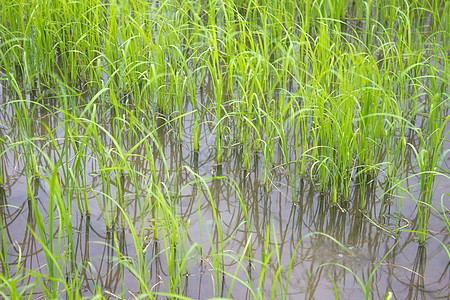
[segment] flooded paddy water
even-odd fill
[[[449,71],[448,47],[450,6],[443,0],[430,3],[401,1],[384,6],[377,2],[337,1],[333,4],[304,2],[200,1],[146,3],[139,1],[84,1],[32,6],[18,1],[1,3],[0,68],[0,180],[1,256],[0,297],[7,299],[148,299],[207,299],[211,298],[252,299],[444,299],[450,297],[450,240]]]

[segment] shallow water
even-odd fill
[[[372,299],[384,299],[390,291],[395,299],[437,299],[450,298],[450,262],[448,252],[450,233],[442,218],[449,217],[450,179],[441,175],[435,179],[433,200],[426,244],[419,245],[417,234],[413,232],[418,226],[417,201],[420,197],[420,178],[415,175],[419,172],[413,148],[420,149],[419,137],[412,129],[405,133],[406,142],[414,147],[406,147],[401,186],[404,190],[396,189],[386,192],[391,183],[385,176],[385,166],[380,166],[376,178],[369,178],[367,183],[359,183],[356,178],[352,181],[348,198],[333,204],[331,188],[322,193],[309,176],[299,177],[294,167],[285,165],[281,146],[275,142],[274,161],[267,169],[262,150],[253,155],[248,168],[243,167],[247,149],[236,143],[237,136],[224,132],[225,162],[216,163],[215,118],[212,110],[205,114],[200,125],[200,152],[193,152],[193,114],[187,114],[182,120],[182,142],[178,141],[178,121],[164,125],[171,118],[151,108],[139,120],[150,127],[156,122],[158,143],[149,139],[154,164],[149,163],[148,153],[142,143],[127,160],[135,174],[124,172],[120,178],[112,169],[105,171],[95,146],[83,152],[86,158],[82,170],[75,171],[85,176],[85,182],[65,182],[68,171],[74,169],[74,159],[77,155],[73,145],[65,145],[64,114],[58,111],[59,103],[49,88],[41,98],[36,91],[24,92],[29,114],[32,118],[30,132],[35,148],[41,179],[34,181],[36,203],[49,232],[50,219],[59,220],[49,203],[50,186],[46,180],[51,174],[49,161],[63,163],[57,175],[67,200],[71,202],[74,245],[77,268],[84,266],[81,294],[88,298],[99,288],[106,297],[132,299],[138,294],[139,284],[133,274],[118,263],[124,254],[132,265],[137,266],[140,253],[146,258],[144,271],[153,292],[167,291],[169,264],[161,231],[156,236],[154,227],[165,225],[166,220],[155,216],[149,207],[153,204],[152,181],[168,188],[165,194],[172,193],[185,245],[186,249],[200,245],[191,252],[181,294],[194,299],[205,299],[217,296],[247,299],[255,299],[250,290],[264,289],[264,299],[281,298],[280,289],[272,290],[276,276],[288,284],[288,299],[332,299],[337,295],[343,299],[364,299],[366,292]],[[26,173],[23,162],[27,154],[20,146],[7,150],[8,145],[18,142],[21,128],[15,123],[16,115],[10,102],[17,99],[6,84],[5,74],[0,74],[0,135],[5,137],[0,164],[6,181],[0,191],[0,214],[4,227],[6,245],[11,271],[16,272],[19,268],[45,273],[47,261],[43,248],[32,233],[38,230],[32,201],[27,198]],[[107,166],[118,163],[117,146],[109,136],[117,119],[112,108],[98,100],[96,123],[105,130],[99,130],[99,138],[109,156]],[[412,90],[398,101],[402,112],[427,114],[427,95],[424,90],[432,85],[423,65],[419,88],[413,83],[404,84]],[[355,0],[347,8],[348,20],[343,20],[340,26],[349,44],[364,45],[365,18],[355,19]],[[213,79],[206,76],[197,91],[198,101],[207,107],[214,99]],[[127,151],[142,140],[146,134],[137,134],[126,126],[121,131],[122,150]],[[212,257],[222,245],[225,250],[224,271],[228,273],[217,280]],[[107,209],[118,212],[121,204],[134,229],[121,214],[111,213],[113,229],[107,230],[105,208],[106,203],[113,205]],[[313,74],[313,65],[295,44],[293,59],[305,65],[305,70]],[[372,54],[382,72],[396,72],[382,69],[384,55],[394,55],[380,48]],[[89,205],[90,215],[82,212],[76,199],[85,190]],[[144,231],[145,248],[137,250],[132,233]],[[285,90],[295,94],[301,81],[287,80]],[[419,114],[410,121],[419,128],[424,128],[427,119]],[[87,94],[75,100],[81,112],[92,96]],[[288,157],[295,158],[298,151],[291,136],[289,142]],[[448,90],[441,90],[445,108],[442,113],[449,116]],[[448,154],[440,163],[443,172],[450,173],[450,158]],[[269,253],[265,284],[261,284],[264,264],[260,263]],[[21,287],[34,285],[36,277],[30,276],[20,282]],[[192,102],[186,96],[182,111],[193,112]],[[232,95],[225,95],[223,99],[242,99],[237,87]],[[437,38],[420,44],[431,52]],[[131,110],[133,99],[124,95],[122,104]],[[427,61],[442,73],[442,60]],[[381,40],[372,41],[372,47],[392,47],[391,42],[380,46]],[[111,181],[108,191],[101,175],[103,170]],[[426,18],[422,30],[430,28],[434,20]],[[53,244],[58,247],[58,230],[54,227]],[[217,22],[218,36],[227,34],[220,28],[220,14]],[[265,172],[269,172],[269,189],[263,182]],[[397,43],[400,33],[394,33],[388,40]],[[404,54],[405,66],[415,53]],[[414,93],[424,94],[413,101],[407,98]],[[268,96],[276,102],[281,90]],[[31,102],[43,104],[32,112]],[[402,84],[397,84],[394,92],[401,94]],[[443,145],[443,152],[450,149],[450,140]],[[203,184],[196,184],[197,175],[205,180]],[[345,252],[332,238],[349,249]],[[49,130],[53,130],[54,141],[49,140]],[[187,54],[190,50],[188,46],[179,45]],[[233,107],[224,102],[224,108],[232,111]],[[217,293],[217,282],[221,284],[221,294]],[[380,25],[389,22],[380,16]],[[168,12],[166,17],[170,19],[175,12]],[[104,71],[103,84],[109,79]],[[382,149],[380,156],[386,156],[386,149]],[[277,276],[278,266],[284,266]],[[229,127],[237,126],[230,120]],[[450,132],[450,121],[445,131]],[[73,276],[68,271],[63,277]],[[124,121],[130,121],[124,112]],[[354,36],[356,29],[362,34]]]
[[[407,231],[417,227],[417,206],[415,201],[420,195],[419,178],[414,176],[417,171],[414,155],[408,151],[403,177],[408,179],[403,184],[411,194],[404,193],[404,200],[396,194],[390,200],[384,193],[386,182],[382,174],[367,184],[365,198],[361,199],[360,185],[353,183],[349,198],[338,206],[332,204],[330,192],[321,193],[308,178],[296,177],[296,190],[292,189],[278,149],[274,152],[280,164],[275,164],[271,176],[271,189],[265,188],[262,179],[264,161],[261,153],[253,157],[250,169],[242,169],[243,149],[238,146],[230,146],[226,162],[217,165],[215,156],[213,128],[203,124],[199,153],[191,152],[191,120],[188,116],[183,123],[185,142],[179,143],[174,130],[165,125],[158,132],[161,148],[166,158],[167,172],[164,171],[164,161],[154,145],[155,167],[159,182],[171,183],[170,189],[178,193],[176,207],[182,224],[186,225],[186,247],[197,244],[203,248],[203,256],[197,251],[193,251],[185,279],[184,294],[197,300],[216,296],[215,275],[211,263],[211,246],[220,247],[220,237],[217,230],[219,225],[223,233],[224,247],[230,256],[225,258],[225,271],[233,274],[238,266],[237,260],[247,247],[251,249],[253,260],[243,259],[242,266],[247,272],[239,270],[236,275],[255,289],[259,286],[262,265],[256,261],[263,258],[264,249],[277,249],[279,255],[273,254],[267,266],[275,274],[279,265],[285,266],[279,275],[287,282],[287,266],[292,261],[288,292],[290,299],[308,298],[329,299],[335,296],[334,283],[340,298],[346,299],[360,299],[364,297],[364,290],[355,278],[354,274],[365,284],[371,298],[380,299],[393,292],[394,299],[440,299],[450,297],[449,278],[450,261],[444,247],[449,244],[450,235],[439,215],[433,211],[429,221],[429,236],[424,246],[419,246],[416,234]],[[117,266],[117,246],[133,261],[137,260],[135,247],[129,225],[122,219],[118,220],[114,231],[106,230],[102,206],[92,191],[102,191],[102,181],[98,175],[99,164],[93,153],[88,153],[84,173],[87,177],[90,216],[83,215],[73,198],[73,222],[76,256],[80,262],[90,262],[84,273],[85,280],[81,289],[84,296],[89,296],[98,285],[106,294],[111,293],[130,298],[139,290],[133,274]],[[10,263],[13,270],[17,267],[20,247],[22,264],[25,269],[36,270],[46,264],[43,250],[29,229],[37,230],[31,201],[27,200],[24,170],[19,154],[7,151],[2,158],[6,181],[1,191],[0,214],[5,225],[5,232]],[[140,207],[149,201],[146,178],[151,172],[142,146],[133,153],[142,155],[129,158],[133,168],[140,173],[140,199],[128,173],[121,180],[128,204],[125,208],[136,229],[144,227],[148,235],[146,250],[148,273],[153,291],[164,292],[168,269],[166,256],[159,254],[165,248],[161,240],[155,239],[152,230],[154,223],[163,221],[146,217],[142,220]],[[55,129],[55,137],[63,138],[64,130],[60,125],[63,117],[60,113],[50,114],[47,109],[36,113],[32,128],[32,136],[44,138],[34,141],[53,162],[59,159],[58,154],[46,138],[47,130],[43,124]],[[448,217],[450,179],[436,178],[433,206],[442,213],[441,203],[445,206]],[[49,185],[44,179],[34,182],[38,188],[35,197],[45,222],[49,224]],[[16,128],[11,121],[13,113],[8,106],[7,87],[1,86],[0,95],[4,106],[0,117],[9,127],[2,127],[2,134],[12,136]],[[189,182],[195,179],[187,167],[204,178],[223,176],[223,179],[205,179],[212,195],[208,197],[207,190]],[[236,281],[230,296],[234,298],[252,299],[251,292],[240,283]],[[231,276],[223,276],[222,296],[226,297],[232,281]],[[123,147],[129,149],[140,140],[138,136],[130,136]],[[71,148],[62,159],[69,167],[75,154]],[[115,148],[107,134],[101,133],[100,140],[111,149]],[[48,166],[42,154],[37,157],[42,174]],[[97,121],[110,131],[109,113],[104,113],[105,119]],[[325,233],[346,246],[351,253],[345,251],[328,237],[317,233]],[[402,226],[396,237],[381,228],[393,230]],[[266,284],[265,297],[270,298],[272,284]],[[448,171],[450,161],[448,157],[442,162],[442,167]],[[220,224],[215,223],[213,204],[219,216]],[[242,204],[248,209],[248,225]],[[113,189],[111,193],[113,198],[121,196]],[[117,179],[111,172],[112,187]],[[34,277],[28,277],[29,284],[33,283]],[[270,283],[275,279],[267,277],[266,282]],[[409,142],[416,143],[414,135]],[[363,199],[366,208],[361,210]],[[444,149],[449,149],[448,141]]]

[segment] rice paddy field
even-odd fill
[[[450,2],[445,0],[270,0],[108,0],[0,0],[0,299],[447,299],[450,295]]]

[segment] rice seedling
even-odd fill
[[[330,237],[339,253],[355,245],[338,232],[350,226],[343,216],[354,217],[357,235],[376,239],[370,261],[374,262],[382,247],[404,252],[414,238],[397,239],[409,232],[422,247],[435,242],[449,252],[445,243],[449,233],[447,199],[442,190],[448,185],[449,79],[450,62],[448,52],[450,5],[445,1],[256,1],[226,0],[146,2],[133,0],[30,1],[4,0],[0,5],[0,109],[1,261],[0,293],[3,298],[115,297],[181,298],[235,297],[245,292],[249,299],[289,299],[296,285],[307,288],[292,295],[312,296],[323,278],[332,278],[333,287],[326,290],[336,297],[352,284],[330,273],[322,275],[324,267],[339,266],[353,274],[362,288],[360,296],[407,298],[405,284],[382,273],[380,283],[395,280],[397,285],[379,292],[374,282],[377,267],[363,271],[351,265],[353,261],[336,261],[329,252],[325,263],[297,258],[308,245],[304,237]],[[80,254],[82,246],[89,249],[91,241],[78,242],[79,234],[102,236],[105,260]],[[38,249],[32,254],[12,238],[18,220]],[[310,282],[298,273],[302,266],[309,266]],[[432,258],[425,259],[422,250],[415,264],[423,265]],[[396,250],[389,248],[388,238],[396,238]],[[447,297],[435,291],[443,287],[436,283],[433,297]],[[369,272],[364,283],[359,272]],[[110,286],[106,280],[120,274]],[[39,260],[46,268],[30,264]],[[17,217],[27,210],[31,217]]]

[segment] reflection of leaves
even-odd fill
[[[333,265],[341,267],[346,270],[350,272],[355,278],[362,288],[366,296],[366,299],[369,299],[370,293],[369,287],[372,279],[380,265],[382,265],[388,256],[398,244],[397,240],[394,245],[390,248],[381,260],[375,267],[370,274],[369,278],[367,279],[367,283],[364,285],[363,281],[359,278],[353,270],[346,266],[338,263],[326,263],[322,264],[315,269],[310,275],[308,281],[309,281],[314,273],[321,268],[326,266],[329,265]]]
[[[397,232],[408,227],[409,227],[410,223],[406,218],[402,218],[401,220],[405,221],[406,224],[400,227],[393,230],[391,230],[388,228],[379,224],[373,220],[368,216],[366,214],[362,213],[363,216],[368,219],[369,222],[374,225],[378,228],[384,231],[389,234],[392,238],[397,239]]]
[[[387,263],[382,262],[384,263],[381,263],[381,265],[392,266],[401,268],[406,270],[410,272],[415,274],[415,275],[419,276],[424,279],[424,277],[420,274],[404,266],[399,265],[395,264]]]

